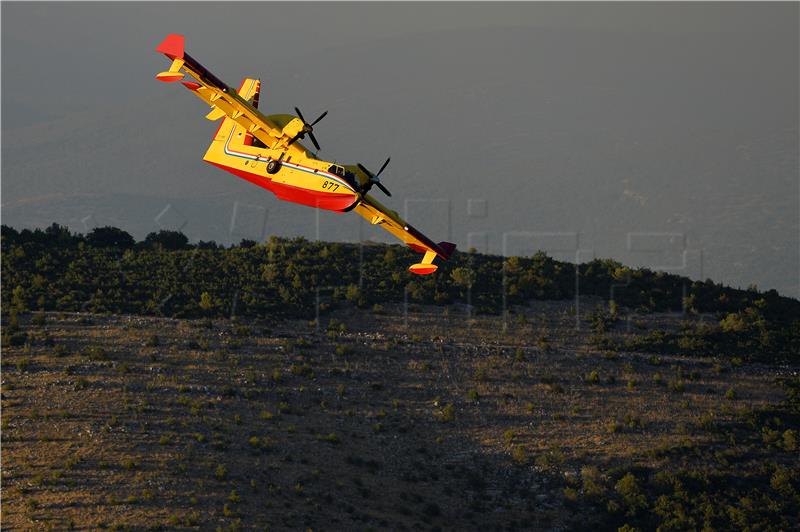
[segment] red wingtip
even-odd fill
[[[156,79],[163,82],[174,82],[183,79],[184,74],[179,72],[170,72],[162,72],[156,75]]]
[[[437,265],[433,264],[425,264],[420,263],[411,265],[408,269],[409,272],[419,275],[428,275],[434,272],[438,269]]]
[[[201,87],[201,85],[197,83],[193,82],[182,82],[182,83],[186,88],[190,90],[195,91]]]
[[[156,49],[157,52],[162,53],[171,59],[182,58],[184,57],[184,36],[177,34],[169,34],[164,40]]]

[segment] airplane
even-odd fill
[[[394,211],[387,208],[369,194],[374,185],[389,197],[390,193],[379,178],[389,162],[389,157],[375,174],[361,164],[348,165],[322,160],[299,142],[307,137],[319,152],[320,146],[314,134],[314,126],[327,115],[326,111],[309,123],[295,106],[296,115],[286,114],[263,115],[259,109],[261,83],[259,79],[245,78],[237,91],[209,71],[185,51],[184,35],[169,34],[155,50],[172,61],[169,70],[156,74],[156,79],[163,82],[180,82],[212,109],[205,117],[212,121],[222,120],[202,160],[272,192],[281,200],[336,212],[354,211],[373,224],[384,228],[417,253],[423,254],[422,260],[407,269],[414,274],[426,275],[435,272],[438,267],[433,261],[437,256],[446,261],[455,250],[455,244],[444,242],[435,243],[405,221]],[[187,74],[195,81],[183,81]]]

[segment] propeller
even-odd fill
[[[328,113],[328,111],[323,112],[319,117],[310,124],[306,122],[299,108],[295,107],[295,110],[299,118],[303,123],[303,127],[289,142],[287,146],[291,145],[298,140],[305,138],[306,133],[318,151],[321,149],[313,133],[313,126],[322,120]]]
[[[360,163],[356,165],[368,176],[369,180],[365,185],[363,192],[366,193],[370,190],[373,185],[377,185],[387,196],[391,197],[391,193],[389,191],[380,181],[379,176],[384,170],[387,166],[390,161],[390,157],[388,157],[378,172],[374,174],[367,169],[367,168]]]

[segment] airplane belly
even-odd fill
[[[358,199],[357,194],[339,179],[327,173],[292,163],[286,162],[277,174],[273,174],[270,189],[281,199],[328,210],[341,211],[351,207]]]
[[[284,167],[278,174],[271,177],[250,172],[246,170],[225,165],[208,159],[209,163],[274,193],[276,197],[282,200],[327,210],[338,211],[343,211],[351,207],[358,199],[358,195],[346,188],[330,186],[330,181],[320,176],[314,179],[303,178],[297,175],[302,173]]]

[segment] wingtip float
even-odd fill
[[[387,208],[367,193],[375,186],[387,195],[392,195],[380,180],[380,175],[389,163],[389,157],[375,174],[361,164],[349,165],[321,160],[297,141],[307,138],[319,150],[313,127],[327,115],[327,110],[309,123],[298,107],[293,114],[264,115],[258,108],[261,88],[260,79],[245,78],[237,91],[215,76],[186,52],[183,35],[171,34],[155,49],[172,61],[169,69],[156,75],[157,80],[170,83],[181,81],[184,86],[212,108],[206,117],[212,121],[222,120],[204,157],[207,162],[274,193],[279,199],[336,212],[354,211],[374,225],[379,225],[417,252],[423,255],[421,261],[408,267],[409,272],[422,275],[436,272],[435,258],[448,259],[456,247],[450,242],[436,243],[408,224],[394,211]],[[194,81],[183,81],[187,74]]]

